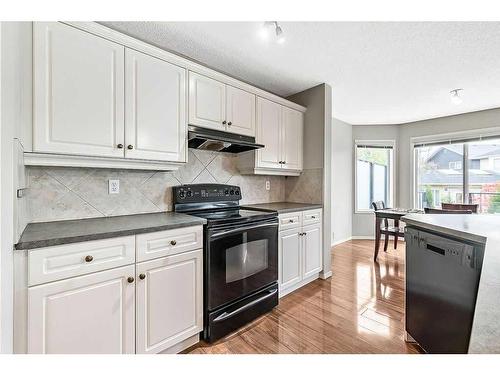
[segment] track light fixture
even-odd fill
[[[450,91],[451,99],[452,103],[456,105],[457,105],[461,104],[463,100],[462,99],[459,94],[459,93],[464,90],[462,88],[458,88]]]
[[[285,39],[283,31],[281,27],[278,23],[277,21],[266,21],[263,25],[261,32],[261,36],[265,39],[269,39],[270,35],[270,34],[274,34],[275,39],[277,43],[281,44],[284,43]]]

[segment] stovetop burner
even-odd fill
[[[277,216],[276,212],[245,209],[239,208],[239,201],[242,197],[241,189],[237,186],[218,184],[192,184],[174,187],[173,192],[174,210],[206,219],[208,226],[230,223],[238,224],[246,222],[251,222],[259,220],[263,220]]]

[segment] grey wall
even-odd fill
[[[331,189],[331,142],[332,120],[331,114],[332,102],[332,88],[326,84],[322,84],[288,97],[288,99],[307,107],[304,119],[304,170],[300,177],[287,177],[286,186],[287,200],[298,202],[323,203],[323,270],[321,277],[325,278],[331,275]]]
[[[353,126],[353,139],[364,139],[377,140],[392,139],[396,140],[396,152],[395,156],[396,164],[396,205],[400,207],[411,207],[412,199],[411,173],[412,169],[411,160],[411,137],[434,135],[478,129],[485,129],[500,126],[500,108],[489,110],[481,111],[398,125],[383,125]],[[354,214],[352,224],[352,236],[374,236],[373,214]]]
[[[343,122],[334,118],[332,122],[332,151],[331,155],[332,165],[332,243],[335,244],[348,240],[352,235],[353,205],[353,159],[352,155],[353,145],[353,127],[349,124]]]
[[[366,126],[353,126],[352,136],[352,140],[395,140],[396,142],[395,153],[396,171],[399,169],[399,152],[400,146],[398,140],[399,125],[368,125]],[[352,224],[352,237],[370,237],[374,236],[374,222],[373,213],[354,213],[355,209],[354,196],[355,192],[354,185],[354,146],[351,146],[350,155],[352,162],[352,166],[353,174],[352,179],[353,183],[352,196],[352,205],[353,209]],[[395,201],[398,202],[398,188],[397,177],[396,175],[395,188]]]

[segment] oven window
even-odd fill
[[[246,241],[247,232],[244,235],[243,243],[233,247],[226,249],[226,283],[230,283],[235,281],[242,280],[250,276],[260,272],[268,268],[268,239],[263,239],[247,242]]]

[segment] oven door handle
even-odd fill
[[[274,289],[269,290],[267,294],[252,301],[245,305],[238,308],[233,311],[229,312],[230,313],[226,312],[223,313],[213,320],[214,322],[218,322],[223,321],[230,318],[235,315],[247,309],[256,304],[273,296],[277,293],[278,289],[274,287]]]
[[[212,239],[216,238],[230,234],[239,232],[244,231],[250,229],[258,229],[266,227],[278,226],[279,225],[276,221],[272,223],[268,223],[257,225],[249,225],[244,227],[240,227],[228,230],[226,230],[218,232],[214,232],[214,233],[210,235],[210,239]]]

